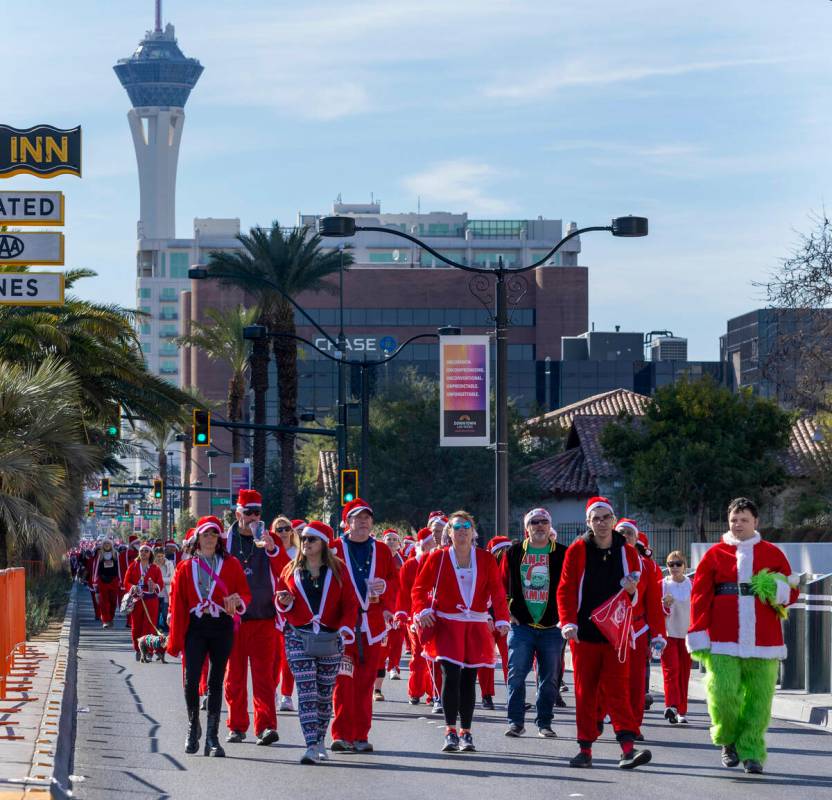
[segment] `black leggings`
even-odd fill
[[[185,694],[186,706],[190,709],[197,709],[199,705],[199,685],[206,654],[210,659],[207,707],[208,713],[220,713],[222,703],[223,683],[227,662],[231,652],[234,640],[233,618],[223,613],[217,618],[206,615],[199,617],[192,613],[190,619],[184,646],[185,672]]]
[[[439,661],[443,676],[443,682],[441,697],[446,725],[456,728],[458,716],[461,729],[466,730],[470,729],[472,722],[476,697],[476,684],[477,672],[476,668],[463,667],[445,660]]]

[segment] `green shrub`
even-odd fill
[[[41,576],[27,576],[26,585],[26,637],[30,639],[45,629],[52,618],[61,613],[67,602],[68,595],[71,585],[71,580],[68,572],[62,571]]]

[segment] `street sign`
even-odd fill
[[[118,500],[139,500],[147,498],[147,492],[135,491],[120,491],[118,494]]]
[[[0,178],[6,178],[21,174],[29,174],[42,178],[50,178],[65,174],[81,176],[81,126],[71,129],[61,129],[48,125],[40,125],[24,129],[18,129],[5,125],[0,125]]]
[[[64,237],[62,233],[52,232],[0,232],[0,265],[64,265]]]
[[[228,497],[224,497],[212,496],[211,501],[211,506],[230,506],[230,501]]]
[[[0,224],[12,224],[20,226],[33,225],[63,226],[64,222],[64,194],[59,191],[0,191]]]
[[[52,306],[64,304],[64,275],[60,273],[27,273],[0,273],[0,305],[29,306]]]

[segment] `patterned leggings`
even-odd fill
[[[324,741],[332,713],[332,696],[341,661],[341,655],[311,658],[304,653],[302,640],[288,624],[285,630],[285,645],[286,655],[297,685],[298,703],[298,715],[307,747]]]

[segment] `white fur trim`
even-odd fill
[[[353,629],[347,626],[342,626],[339,630],[344,644],[347,645],[352,644],[356,641],[355,633]]]
[[[756,646],[756,597],[752,595],[738,595],[738,647],[740,651],[745,652]],[[741,583],[750,583],[753,573],[754,547],[760,540],[759,533],[749,539],[742,541],[737,540],[733,535],[729,535],[736,543],[737,581]]]
[[[204,532],[210,529],[216,530],[218,536],[223,536],[223,529],[214,522],[208,522],[204,523],[196,528],[195,533],[198,537],[200,533]]]
[[[276,546],[272,552],[267,551],[266,549],[266,555],[270,558],[275,558],[279,554],[280,550],[279,546]]]
[[[566,623],[568,624],[558,626],[561,628],[561,634],[565,634],[572,630],[578,631],[578,626],[573,623]]]
[[[504,542],[496,544],[492,547],[490,551],[492,555],[502,549],[507,548],[512,546],[513,542]]]
[[[637,534],[639,533],[637,526],[633,523],[629,521],[619,521],[614,530],[621,532],[621,528],[629,528]]]
[[[715,654],[733,656],[741,658],[752,658],[786,660],[787,655],[787,650],[786,645],[770,646],[745,645],[732,642],[713,642],[711,646],[711,652]]]
[[[734,536],[734,534],[728,531],[722,535],[723,542],[728,545],[737,547],[741,545],[753,545],[761,541],[761,536],[757,530],[752,537],[746,540],[741,540]]]
[[[289,611],[293,608],[294,604],[294,595],[291,600],[287,606],[282,606],[279,601],[275,598],[275,607],[277,611],[281,613],[285,613]]]
[[[614,510],[611,504],[606,502],[596,502],[589,506],[586,510],[586,514],[587,520],[593,511],[598,508],[605,508],[610,511],[611,514],[614,514]]]
[[[318,538],[328,544],[329,543],[329,539],[326,534],[320,531],[313,527],[309,526],[305,526],[300,534],[303,536],[313,536]]]
[[[791,588],[789,584],[786,580],[777,580],[777,589],[775,599],[775,603],[778,605],[786,605],[790,598],[791,592]]]
[[[510,628],[511,626],[509,622],[504,620],[499,620],[495,621],[495,627],[499,628],[500,627],[506,627]]]
[[[373,513],[371,508],[366,505],[361,506],[357,506],[349,511],[345,518],[348,520],[353,516],[364,511],[368,511],[372,515]]]
[[[788,576],[787,581],[791,588],[797,588],[803,575],[802,573],[793,573]]]
[[[686,639],[687,650],[691,653],[698,651],[711,649],[711,642],[709,634],[707,630],[703,630],[701,631],[693,631],[688,633]]]

